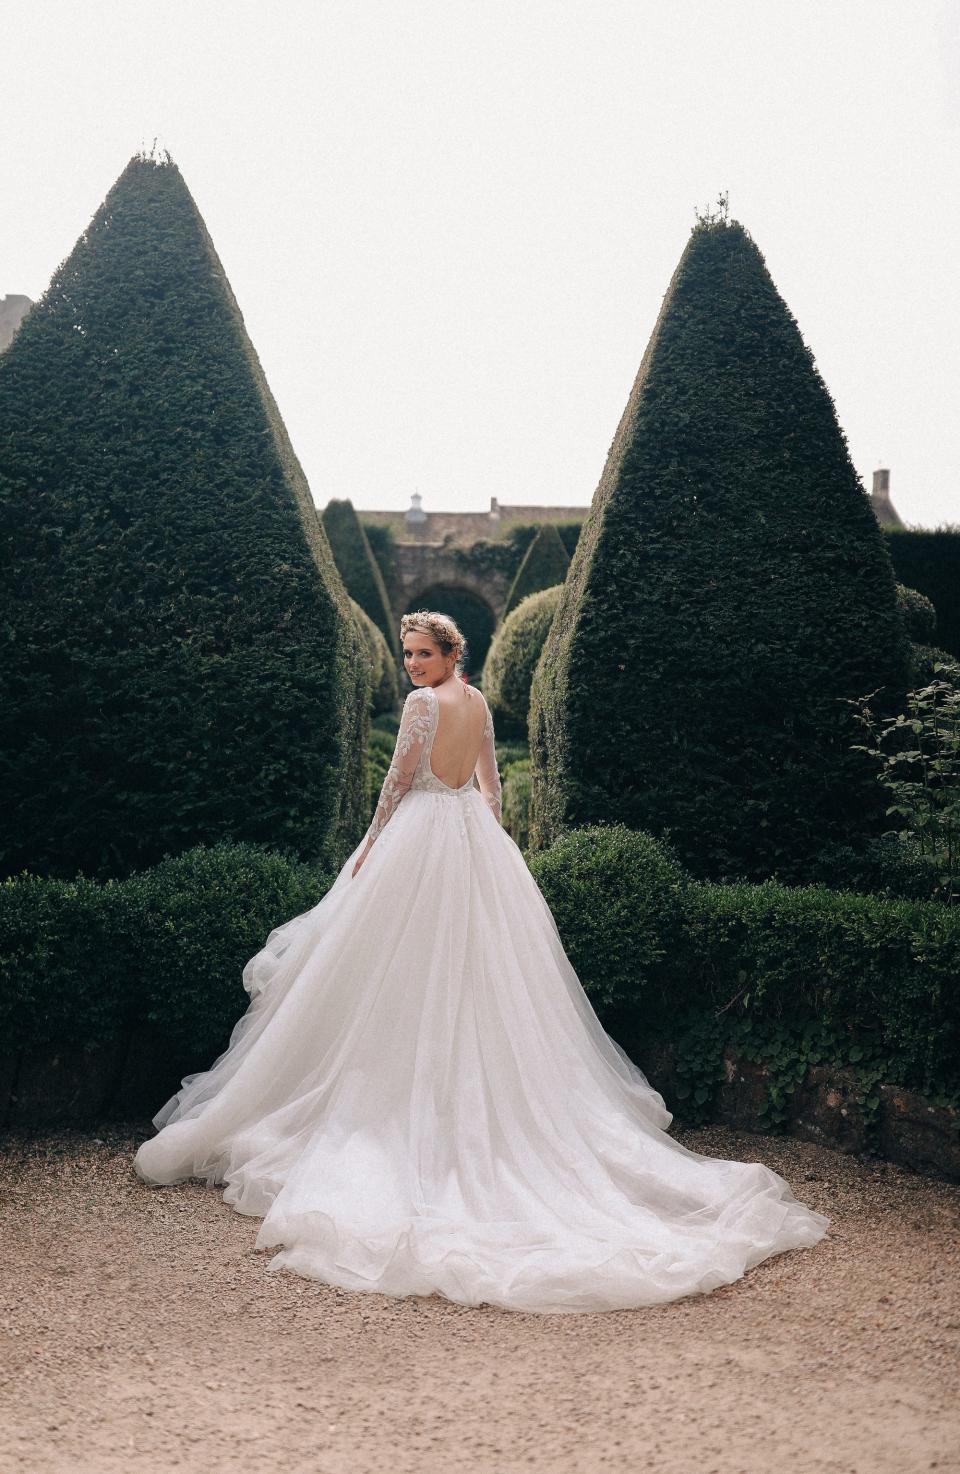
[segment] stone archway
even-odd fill
[[[410,609],[430,609],[449,614],[461,629],[467,640],[466,672],[473,681],[479,677],[497,620],[497,614],[488,599],[459,582],[433,583],[420,590],[410,602]]]

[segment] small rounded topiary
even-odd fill
[[[512,763],[504,774],[502,789],[502,819],[504,827],[521,850],[527,849],[529,834],[529,813],[531,794],[531,776],[529,759],[521,759]]]
[[[526,737],[532,677],[560,599],[562,585],[558,584],[528,596],[503,621],[494,637],[483,670],[483,689],[492,710],[499,735]]]
[[[933,640],[937,623],[936,611],[932,601],[918,590],[898,582],[896,586],[897,601],[905,619],[909,636],[912,641],[922,645],[930,645]]]
[[[633,1023],[660,1023],[676,1005],[677,956],[684,946],[683,913],[689,878],[667,845],[648,834],[619,825],[591,826],[569,832],[530,859],[530,868],[553,913],[565,949],[595,1009],[604,1020],[629,1014]]]

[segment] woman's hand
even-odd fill
[[[356,860],[351,873],[351,878],[355,878],[368,854],[372,843],[368,840],[363,850]]]

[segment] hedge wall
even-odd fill
[[[505,620],[527,596],[563,583],[569,567],[570,558],[555,526],[548,523],[540,526],[536,536],[530,544],[518,569],[508,594],[501,618]]]
[[[0,875],[28,868],[53,875],[121,875],[203,840],[225,837],[262,841],[328,863],[349,850],[362,828],[368,671],[362,642],[307,486],[205,225],[176,166],[133,158],[0,362],[0,774],[4,797],[0,834]]]
[[[351,501],[334,499],[328,502],[320,516],[336,564],[348,593],[363,609],[382,633],[395,662],[399,662],[399,621],[394,617],[383,577]]]
[[[621,819],[630,827],[668,835],[687,864],[711,878],[801,878],[822,844],[873,832],[882,823],[882,795],[864,758],[850,749],[860,736],[843,700],[883,688],[892,706],[907,683],[909,648],[882,533],[849,457],[829,394],[754,242],[739,223],[711,220],[696,225],[670,284],[600,481],[533,684],[530,733],[534,783],[534,843],[542,846],[571,825]]]
[[[350,604],[361,630],[371,670],[370,697],[370,710],[374,717],[393,710],[399,703],[399,679],[396,661],[381,631],[363,608],[352,598]]]
[[[937,618],[936,645],[960,658],[960,528],[942,528],[935,530],[886,529],[885,534],[897,577],[904,584],[921,592],[933,603]]]
[[[763,1058],[778,1057],[793,1081],[809,1063],[856,1064],[889,1082],[938,1098],[960,1099],[960,909],[938,903],[892,900],[813,887],[786,887],[774,882],[728,886],[691,881],[670,850],[646,835],[615,824],[573,831],[531,860],[531,869],[555,916],[563,944],[605,1026],[630,1050],[649,1050],[652,1040],[668,1038],[680,1045],[681,1063],[703,1093],[697,1105],[707,1104],[727,1042]]]

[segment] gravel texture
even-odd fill
[[[557,1317],[460,1306],[433,1297],[402,1300],[344,1291],[264,1268],[274,1250],[253,1250],[258,1221],[237,1214],[201,1182],[152,1190],[138,1180],[129,1160],[150,1124],[133,1122],[89,1132],[10,1133],[1,1143],[0,1470],[31,1474],[269,1471],[274,1474],[507,1474],[524,1469],[579,1474],[626,1469],[645,1474],[868,1474],[960,1471],[960,1189],[955,1185],[797,1140],[738,1133],[719,1127],[673,1131],[683,1143],[706,1154],[764,1162],[787,1178],[798,1197],[834,1220],[821,1244],[769,1259],[732,1286],[651,1309]]]

